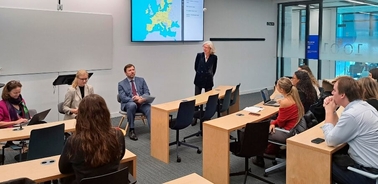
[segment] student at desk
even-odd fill
[[[378,110],[378,83],[374,80],[368,77],[363,77],[365,78],[360,78],[358,81],[361,86],[363,91],[362,96],[363,100],[364,100],[376,109]]]
[[[298,93],[300,97],[300,99],[304,108],[304,112],[307,112],[310,108],[310,106],[316,102],[318,98],[317,97],[316,91],[313,85],[312,84],[309,74],[305,71],[300,70],[295,72],[291,80],[292,80],[293,85],[298,89]]]
[[[283,77],[277,81],[276,88],[278,92],[282,94],[284,98],[279,101],[280,105],[277,119],[272,121],[269,129],[271,133],[268,139],[280,142],[285,143],[287,137],[280,133],[275,131],[275,126],[287,130],[289,130],[293,128],[304,114],[304,109],[301,102],[298,92],[297,88],[293,85],[289,78]],[[266,154],[273,155],[275,156],[279,150],[279,146],[274,144],[270,143],[265,151]],[[256,158],[252,160],[253,164],[264,168],[265,164],[262,156],[256,156]]]
[[[112,128],[110,114],[104,99],[100,95],[92,94],[83,98],[79,106],[78,111],[76,127],[76,130],[73,135],[69,137],[64,148],[59,161],[59,169],[62,174],[75,173],[75,179],[72,183],[79,183],[82,178],[91,177],[117,171],[121,160],[125,153],[125,141],[124,136],[120,129]],[[70,183],[66,177],[64,183]]]
[[[28,109],[25,104],[25,102],[23,98],[22,99],[21,91],[22,85],[19,81],[13,80],[7,83],[4,87],[2,93],[2,99],[0,102],[0,128],[9,128],[14,126],[12,125],[14,125],[27,122],[30,117]]]
[[[335,146],[340,144],[347,143],[349,146],[348,154],[355,163],[350,165],[359,169],[378,174],[378,114],[377,110],[366,102],[362,100],[361,94],[362,92],[361,86],[352,78],[348,76],[343,76],[336,79],[331,96],[327,97],[324,101],[324,105],[326,113],[325,122],[322,128],[325,138],[325,140],[328,146]],[[338,183],[375,183],[375,180],[370,179],[354,172],[348,170],[333,158],[332,169],[332,180]],[[338,106],[342,106],[345,108],[340,117],[335,112]]]

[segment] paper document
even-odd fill
[[[262,107],[254,106],[250,106],[252,107],[247,107],[243,109],[245,110],[252,113],[258,113],[262,110],[264,109]]]

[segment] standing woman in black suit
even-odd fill
[[[201,53],[197,53],[196,59],[195,60],[195,64],[194,68],[196,72],[194,81],[195,87],[195,95],[197,95],[201,93],[203,87],[205,90],[205,92],[210,91],[214,85],[213,78],[215,74],[217,66],[217,62],[218,58],[217,57],[214,53],[215,53],[215,49],[213,44],[211,41],[207,41],[203,43],[203,52]]]

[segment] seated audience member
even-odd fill
[[[9,128],[14,126],[12,125],[14,125],[27,122],[30,117],[28,109],[25,104],[25,102],[23,98],[22,97],[21,92],[22,84],[18,81],[12,80],[7,83],[4,87],[2,93],[2,99],[0,102],[0,128]]]
[[[365,78],[360,78],[358,81],[361,86],[362,90],[362,99],[364,100],[378,110],[378,85],[376,81],[368,77],[363,77]]]
[[[63,105],[63,109],[65,113],[64,119],[66,120],[75,118],[77,114],[79,104],[84,97],[91,94],[95,94],[92,86],[87,84],[88,78],[88,72],[85,70],[79,70],[76,74],[76,76],[71,86],[68,88]]]
[[[308,73],[304,71],[296,71],[291,79],[293,84],[298,90],[299,95],[305,112],[306,112],[311,108],[309,107],[317,101],[317,99],[316,91],[314,88],[311,82],[311,80]]]
[[[362,92],[361,86],[352,78],[348,76],[344,76],[336,79],[331,96],[327,97],[324,101],[324,105],[326,113],[325,123],[322,128],[327,146],[336,146],[340,144],[347,143],[349,146],[348,155],[354,160],[354,164],[351,163],[350,165],[369,172],[377,171],[378,165],[378,114],[377,110],[366,102],[362,100],[361,94]],[[333,159],[332,168],[332,178],[335,183],[375,183],[375,180],[370,179],[357,173],[348,170],[345,168],[347,167]],[[338,106],[342,106],[345,108],[340,117],[335,112]]]
[[[319,99],[320,95],[319,84],[317,80],[314,76],[310,68],[306,65],[303,65],[299,66],[298,70],[302,70],[307,72],[308,73],[311,80],[312,84],[314,87],[316,91],[317,96]]]
[[[146,99],[142,97],[150,95],[149,89],[146,82],[145,82],[144,78],[138,77],[135,76],[136,72],[135,73],[135,68],[133,64],[128,64],[124,67],[124,71],[126,78],[118,83],[118,92],[121,102],[121,110],[126,111],[127,113],[127,119],[129,123],[129,138],[136,141],[138,138],[135,132],[134,127],[134,121],[136,111],[142,112],[146,117],[150,127],[150,116],[151,104],[145,103]]]
[[[376,82],[378,79],[378,68],[374,68],[370,70],[369,71],[369,77],[375,80]]]
[[[59,171],[64,174],[75,173],[75,179],[72,183],[79,183],[81,179],[105,174],[112,172],[117,171],[121,160],[125,153],[125,141],[123,133],[117,128],[113,128],[111,122],[110,113],[104,99],[100,96],[96,94],[92,94],[83,98],[78,108],[77,121],[75,129],[77,130],[67,140],[59,161]],[[65,179],[64,183],[67,183],[67,179]]]
[[[283,99],[279,100],[280,105],[277,119],[272,121],[269,128],[270,134],[269,139],[279,142],[285,143],[287,137],[275,132],[275,126],[287,130],[291,130],[299,121],[303,117],[304,113],[304,109],[301,102],[297,89],[288,78],[282,77],[277,81],[277,85],[276,87],[277,91],[283,95]],[[274,144],[269,143],[265,153],[271,155],[276,155],[279,150],[279,146]],[[265,165],[264,160],[262,156],[257,156],[253,161],[254,164],[260,167],[264,167]]]

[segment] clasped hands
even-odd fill
[[[335,112],[336,110],[336,109],[340,106],[336,104],[334,100],[334,97],[332,96],[328,96],[330,97],[326,97],[323,102],[323,107],[324,107],[326,112]]]
[[[142,97],[138,95],[136,95],[132,97],[132,99],[135,103],[140,104],[144,103],[145,101],[146,100]]]

